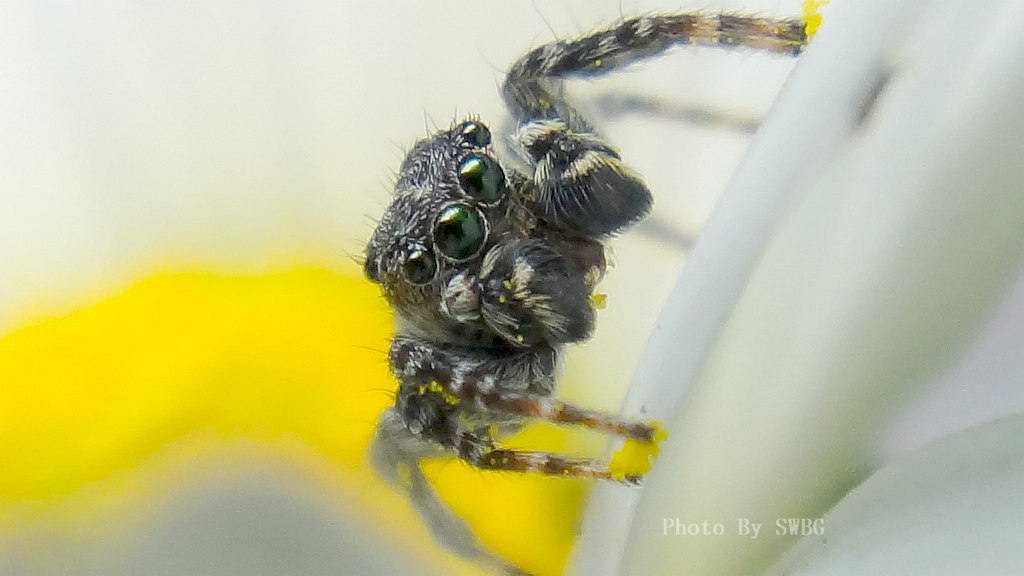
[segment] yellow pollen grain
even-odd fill
[[[627,439],[621,449],[614,454],[609,465],[613,478],[620,481],[631,475],[641,476],[649,472],[658,453],[660,443],[667,438],[667,433],[657,422],[650,422],[655,429],[654,439],[650,442],[644,442],[634,439]]]
[[[803,11],[803,18],[805,22],[805,33],[808,41],[816,34],[818,29],[822,23],[823,17],[820,10],[828,4],[829,0],[805,0],[802,7]]]

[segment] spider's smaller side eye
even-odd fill
[[[459,182],[461,189],[471,196],[485,203],[495,202],[500,199],[505,189],[505,175],[499,164],[489,156],[482,155],[465,158],[459,168]]]
[[[436,248],[445,256],[454,260],[465,260],[477,254],[483,246],[486,236],[486,226],[483,216],[476,210],[464,204],[453,204],[443,209],[436,219],[433,230],[433,237]]]
[[[484,124],[473,121],[468,121],[463,124],[461,131],[462,136],[464,140],[474,146],[482,148],[488,146],[491,141],[491,134],[489,130]]]
[[[430,252],[419,250],[414,250],[409,254],[404,263],[403,268],[406,279],[411,283],[415,285],[421,285],[430,282],[434,277],[436,270],[436,262],[434,257]]]

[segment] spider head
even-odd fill
[[[414,144],[401,166],[392,203],[387,208],[367,247],[366,276],[382,286],[383,292],[403,322],[405,329],[441,341],[468,344],[504,345],[519,348],[579,341],[590,335],[594,317],[589,300],[592,286],[583,271],[595,266],[603,270],[603,252],[596,257],[581,248],[588,240],[567,238],[542,227],[524,206],[524,195],[533,189],[527,179],[514,171],[507,175],[492,153],[490,132],[484,125],[471,119]]]
[[[473,320],[473,303],[466,300],[468,293],[451,294],[460,273],[464,278],[475,274],[479,269],[483,253],[508,233],[510,183],[491,149],[491,133],[483,123],[470,120],[421,140],[412,147],[401,166],[392,199],[367,246],[365,268],[366,276],[381,285],[388,300],[403,317],[424,330],[435,333]]]

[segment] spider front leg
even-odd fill
[[[655,442],[659,431],[650,424],[581,408],[549,397],[554,362],[554,351],[549,349],[513,351],[438,345],[426,340],[405,336],[394,339],[390,357],[395,373],[402,379],[395,408],[413,435],[438,445],[477,468],[522,472],[536,472],[553,476],[612,480],[632,484],[639,483],[641,474],[628,470],[613,469],[604,463],[585,458],[570,458],[545,452],[514,450],[497,445],[492,431],[496,425],[518,422],[525,418],[541,419],[560,424],[580,425],[600,431],[624,436],[642,442]]]
[[[720,47],[745,47],[756,50],[789,55],[798,55],[807,43],[806,23],[802,20],[761,18],[724,14],[690,14],[648,15],[626,20],[614,27],[575,40],[553,42],[530,51],[513,64],[507,75],[503,90],[505,102],[520,127],[515,138],[522,156],[531,169],[535,192],[531,206],[536,214],[554,226],[592,237],[603,237],[617,232],[643,217],[651,206],[651,195],[640,178],[622,163],[619,154],[594,132],[587,122],[563,97],[562,80],[570,76],[593,77],[663,52],[673,45],[698,45]]]
[[[594,238],[601,238],[616,232],[641,219],[649,212],[653,197],[642,179],[623,163],[618,153],[594,132],[573,130],[568,123],[558,119],[531,120],[522,126],[515,137],[518,144],[526,152],[533,170],[533,183],[536,193],[526,196],[532,211],[553,227]]]

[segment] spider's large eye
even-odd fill
[[[404,263],[403,269],[406,279],[411,283],[417,285],[426,284],[432,280],[436,271],[436,262],[434,256],[429,252],[419,250],[415,250],[409,254]]]
[[[491,134],[489,130],[484,124],[474,121],[468,121],[462,125],[461,133],[465,141],[476,147],[485,147],[489,145],[491,141]]]
[[[505,188],[505,176],[499,164],[488,156],[470,156],[463,161],[459,168],[459,183],[462,190],[482,202],[488,203],[496,201],[501,198]]]
[[[480,250],[484,243],[486,232],[483,218],[474,208],[461,204],[454,204],[443,209],[435,221],[433,238],[436,248],[444,255],[455,260],[462,260],[470,258]]]

